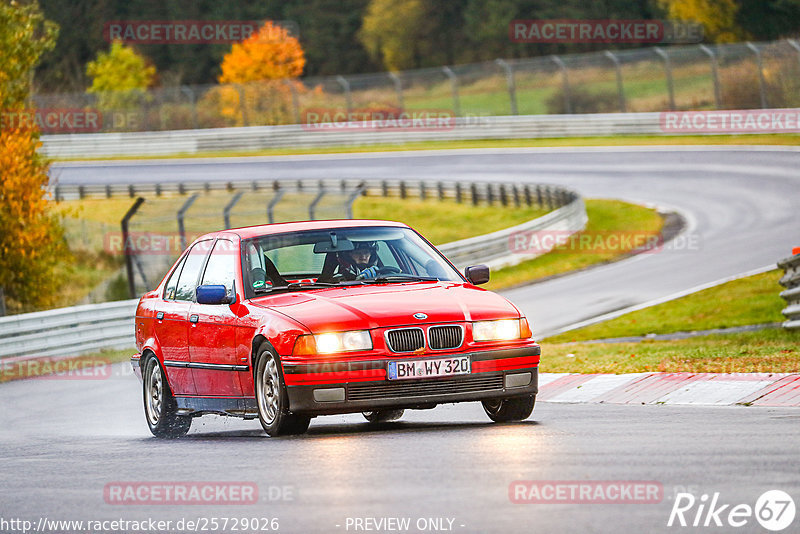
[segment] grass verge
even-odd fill
[[[704,336],[674,341],[644,341],[636,343],[592,343],[558,344],[547,341],[542,342],[542,355],[541,372],[597,373],[674,372],[703,372],[726,373],[774,372],[787,373],[800,372],[800,333],[786,331],[782,329],[767,329],[753,332]]]
[[[546,254],[510,267],[493,272],[491,280],[485,287],[491,290],[497,290],[517,286],[537,280],[617,260],[630,254],[634,247],[622,242],[618,246],[596,247],[575,246],[572,241]],[[582,234],[594,238],[600,237],[610,244],[607,238],[616,235],[657,236],[663,229],[664,220],[655,209],[616,200],[589,199],[585,200],[588,222]],[[580,240],[580,233],[576,238]]]
[[[417,142],[398,144],[384,144],[360,146],[347,146],[308,148],[275,148],[255,150],[214,151],[191,154],[181,154],[158,156],[115,156],[88,158],[52,158],[57,161],[129,160],[158,159],[173,159],[215,157],[278,156],[291,155],[378,152],[480,148],[569,147],[602,146],[698,145],[800,145],[800,134],[744,134],[740,135],[653,136],[613,136],[495,140],[445,141]]]
[[[69,358],[45,358],[3,363],[0,367],[0,383],[29,378],[38,378],[44,380],[97,380],[106,379],[111,376],[110,366],[115,363],[128,361],[135,352],[135,349],[127,349],[117,350],[109,349],[90,354]]]
[[[663,334],[691,330],[695,331],[778,322],[785,320],[780,311],[786,305],[779,295],[780,289],[778,281],[783,273],[779,269],[732,281],[671,301],[624,315],[614,319],[547,338],[550,343],[559,343],[633,336],[644,336],[651,333]]]

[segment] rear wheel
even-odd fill
[[[364,412],[361,413],[369,423],[380,423],[394,421],[400,419],[404,413],[404,409],[396,409],[394,410],[383,410]]]
[[[288,410],[288,396],[286,392],[279,361],[277,357],[270,349],[269,345],[265,343],[260,347],[256,361],[255,378],[255,390],[259,419],[266,433],[273,437],[284,435],[303,434],[307,429],[310,422],[310,417],[291,414]]]
[[[191,425],[191,417],[177,415],[177,404],[168,384],[164,373],[158,360],[154,355],[146,359],[143,377],[143,397],[145,413],[149,429],[154,436],[161,438],[175,438],[183,436],[187,433]]]
[[[531,415],[534,408],[536,395],[532,396],[512,398],[508,399],[497,399],[482,401],[483,407],[490,419],[495,422],[508,422],[525,420]]]

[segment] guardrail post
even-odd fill
[[[443,183],[441,181],[437,182],[437,192],[438,200],[442,202],[445,198],[445,194],[444,187]]]
[[[229,203],[225,206],[223,211],[224,223],[226,229],[231,229],[230,217],[230,213],[233,208],[243,195],[243,191],[238,191],[233,197]]]
[[[135,188],[133,184],[129,184],[128,189],[129,197],[131,198],[135,197]]]
[[[350,219],[354,219],[353,210],[353,206],[355,201],[366,192],[365,183],[361,182],[351,194],[347,199],[346,208],[346,218]]]
[[[326,193],[326,189],[322,180],[320,180],[318,184],[318,193],[312,201],[309,206],[309,220],[316,220],[315,215],[316,206],[322,199]]]
[[[514,203],[515,207],[520,207],[521,203],[519,190],[516,184],[512,186],[512,188]]]
[[[477,187],[478,186],[474,183],[473,182],[470,186],[471,197],[471,201],[474,206],[477,206],[479,202]]]
[[[715,106],[717,110],[721,109],[721,95],[718,70],[718,60],[715,52],[707,46],[701,44],[699,46],[701,50],[709,56],[711,69],[712,79],[714,88]]]
[[[180,239],[181,245],[181,250],[185,250],[186,246],[187,246],[184,221],[185,215],[188,210],[195,201],[199,195],[199,193],[195,193],[190,197],[186,200],[177,213],[177,219]]]
[[[108,199],[112,197],[112,191],[110,183],[105,186],[105,190],[106,198]]]
[[[121,220],[121,227],[123,243],[123,249],[125,257],[126,270],[128,286],[128,290],[130,298],[136,298],[133,264],[133,252],[129,237],[129,220],[133,217],[140,207],[145,201],[144,197],[139,197],[129,209]]]
[[[274,210],[276,206],[280,201],[286,192],[279,186],[278,182],[273,182],[273,190],[275,194],[268,204],[267,207],[267,216],[269,225],[275,222],[274,214]]]
[[[517,99],[516,94],[515,80],[513,71],[510,65],[502,59],[496,59],[495,63],[503,69],[506,77],[507,86],[509,95],[511,115],[518,115]]]
[[[350,84],[343,76],[339,75],[335,77],[337,81],[343,88],[345,94],[346,106],[348,118],[348,123],[352,111],[351,88]]]
[[[759,78],[760,101],[762,109],[767,109],[768,107],[765,78],[764,77],[763,64],[761,51],[757,46],[750,42],[745,43],[749,49],[755,54]]]
[[[192,111],[192,122],[194,130],[199,128],[196,100],[196,96],[194,90],[189,86],[184,85],[180,87],[181,92],[188,96]]]
[[[456,117],[461,117],[461,112],[459,96],[457,76],[449,66],[445,66],[441,69],[447,77],[448,77],[450,81],[453,101],[454,109],[454,113]]]
[[[398,75],[394,72],[389,71],[388,75],[394,84],[396,94],[399,108],[404,110],[404,101],[403,92],[402,81]]]
[[[536,188],[537,204],[540,209],[544,206],[543,202],[543,198],[542,189],[540,185],[537,185]]]
[[[400,181],[399,186],[400,198],[405,199],[407,196],[407,191],[405,181]]]
[[[499,189],[499,193],[501,204],[504,206],[508,206],[508,197],[506,189],[504,184],[500,184]]]
[[[523,188],[524,196],[526,205],[531,208],[532,202],[531,192],[528,185],[525,185]]]
[[[382,196],[384,197],[388,197],[389,195],[389,191],[388,184],[386,180],[382,180],[381,183],[381,188]]]
[[[625,113],[626,111],[626,106],[622,76],[621,65],[617,56],[607,49],[603,54],[607,57],[614,63],[619,101],[620,112]]]
[[[654,52],[663,59],[668,92],[670,110],[675,110],[676,108],[675,103],[674,88],[671,64],[669,56],[664,50],[658,47],[654,47]]]
[[[462,203],[462,187],[459,181],[455,185],[455,192],[456,202],[458,203]]]
[[[494,192],[491,183],[487,183],[486,186],[486,196],[487,202],[489,206],[492,206],[494,202]]]
[[[423,201],[427,199],[427,192],[426,185],[424,181],[420,181],[419,187],[420,191],[420,200],[424,200]]]
[[[568,77],[568,70],[566,65],[560,57],[556,55],[553,55],[549,57],[559,68],[562,74],[562,88],[564,100],[564,108],[566,114],[571,114],[572,112],[569,78]]]

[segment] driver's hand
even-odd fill
[[[376,278],[379,272],[379,268],[377,266],[373,266],[363,270],[362,272],[357,275],[356,279],[358,280]]]

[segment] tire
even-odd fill
[[[256,360],[254,381],[259,420],[266,433],[272,437],[302,434],[307,430],[310,423],[310,417],[292,414],[288,410],[289,403],[279,359],[268,344],[264,342],[259,349]]]
[[[156,357],[151,355],[145,362],[143,377],[143,399],[146,421],[151,432],[155,437],[168,439],[182,437],[189,431],[191,424],[191,417],[178,415],[177,403],[172,393],[160,363]]]
[[[521,421],[527,419],[531,415],[534,408],[536,396],[521,397],[506,399],[501,399],[482,401],[483,408],[491,420],[495,422],[504,422]]]
[[[395,409],[393,410],[383,410],[364,412],[361,413],[369,423],[381,423],[393,421],[400,419],[404,413],[404,409]]]

